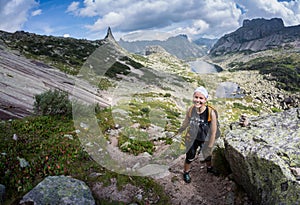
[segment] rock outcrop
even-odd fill
[[[89,188],[85,183],[79,180],[70,177],[62,176],[48,176],[34,188],[24,196],[20,203],[21,205],[24,204],[57,204],[66,205],[66,204],[70,205],[72,204],[77,205],[79,204],[94,205],[95,201]]]
[[[86,82],[78,79],[73,76],[63,73],[55,68],[38,61],[26,59],[26,58],[9,51],[5,48],[0,48],[0,55],[1,59],[0,64],[0,119],[21,118],[33,114],[34,96],[42,93],[50,89],[57,89],[66,91],[71,94],[70,96],[88,103],[98,103],[101,107],[105,107],[109,105],[109,100],[104,98],[101,94],[99,90]],[[76,87],[74,86],[76,78]]]
[[[162,47],[157,45],[158,46],[152,45],[154,46],[146,46],[145,51],[145,55],[150,55],[154,53],[163,53],[167,51]]]
[[[226,35],[219,39],[210,51],[210,55],[215,56],[223,55],[228,53],[244,51],[255,51],[253,52],[269,49],[280,47],[287,45],[289,46],[298,44],[300,40],[300,26],[295,26],[285,27],[282,20],[278,18],[274,18],[269,20],[261,19],[245,20],[242,27],[231,33]]]
[[[255,202],[255,204],[300,204],[300,188],[299,173],[294,170],[299,170],[300,164],[300,128],[300,108],[295,108],[287,111],[269,116],[263,116],[252,120],[250,126],[231,130],[225,137],[225,156],[229,163],[236,181],[242,186]]]

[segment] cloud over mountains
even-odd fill
[[[218,38],[225,34],[236,30],[242,23],[243,19],[262,18],[271,18],[275,17],[282,18],[286,26],[296,25],[300,24],[300,0],[289,0],[285,1],[279,0],[255,0],[251,1],[237,0],[207,0],[203,1],[165,0],[154,1],[144,0],[84,0],[69,2],[62,2],[58,0],[46,0],[42,1],[26,0],[12,1],[0,0],[0,30],[11,31],[22,30],[26,27],[26,31],[35,32],[51,35],[62,35],[68,33],[72,37],[82,37],[90,39],[100,36],[101,32],[104,36],[108,25],[112,28],[116,37],[120,37],[129,33],[145,31],[156,31],[158,36],[161,31],[171,35],[186,34],[191,38],[205,37]]]

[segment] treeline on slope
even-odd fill
[[[228,65],[233,68],[231,71],[244,70],[258,70],[260,74],[263,74],[265,79],[273,81],[273,80],[277,82],[276,86],[281,89],[288,91],[295,92],[300,92],[300,61],[298,56],[289,56],[287,57],[262,57],[251,60],[245,63],[243,62],[234,62]]]
[[[59,37],[40,35],[30,33],[22,31],[18,31],[14,33],[10,33],[2,31],[0,33],[0,38],[6,45],[12,49],[17,50],[22,54],[29,58],[32,58],[44,61],[51,64],[64,72],[69,74],[76,75],[80,69],[83,64],[92,53],[102,44],[102,40],[91,41],[83,39],[79,39]]]

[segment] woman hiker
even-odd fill
[[[210,107],[206,104],[208,99],[208,92],[202,85],[194,90],[193,97],[193,106],[190,107],[186,114],[185,120],[183,122],[176,135],[181,133],[187,129],[187,133],[185,137],[186,155],[184,166],[183,178],[186,183],[191,183],[190,171],[192,162],[196,156],[197,151],[198,147],[203,154],[204,160],[206,163],[207,172],[212,173],[217,176],[219,174],[212,165],[212,150],[215,142],[217,130],[217,114],[215,110]]]

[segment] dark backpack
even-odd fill
[[[218,117],[218,113],[216,109],[212,106],[211,105],[207,105],[208,111],[208,118],[207,120],[209,124],[211,121],[211,114],[212,110],[215,112],[217,121],[217,128],[216,135],[216,139],[220,137],[221,135],[220,127]],[[192,110],[194,106],[193,104],[189,109],[189,116],[190,118],[192,114]]]

